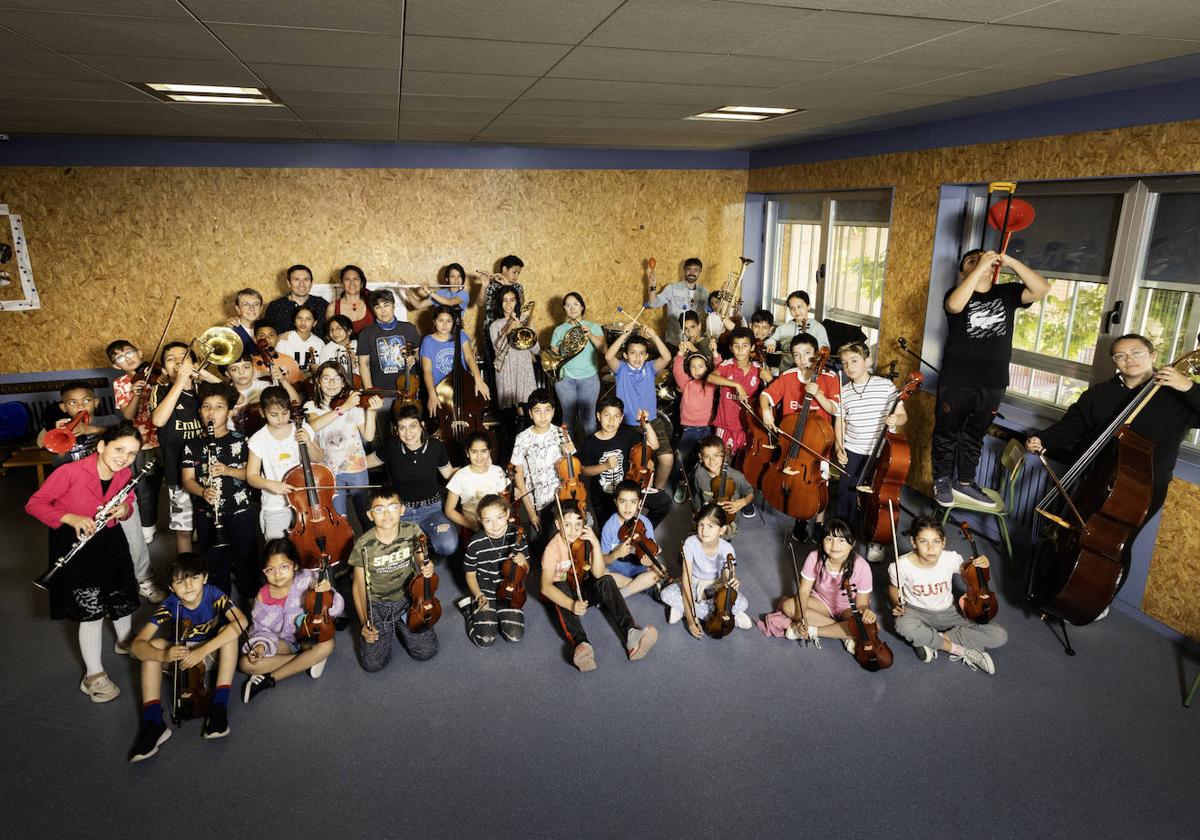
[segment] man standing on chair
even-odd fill
[[[946,294],[944,304],[949,328],[939,382],[931,454],[935,501],[944,507],[955,503],[955,496],[985,503],[992,502],[974,480],[982,448],[982,441],[1008,387],[1008,370],[1012,352],[1013,328],[1017,307],[1027,308],[1048,294],[1049,284],[1040,274],[1009,255],[975,249],[964,254],[960,261],[957,285]],[[993,274],[997,267],[1012,268],[1020,283],[993,283]]]

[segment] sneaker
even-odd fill
[[[590,644],[585,642],[576,646],[573,655],[573,663],[580,672],[588,672],[596,669],[596,665],[593,650]]]
[[[319,679],[323,673],[328,660],[329,659],[323,659],[309,669],[309,673],[312,679]]]
[[[146,545],[152,544],[156,537],[157,531],[157,527],[153,525],[151,526],[142,526],[141,528],[144,541]]]
[[[975,502],[990,505],[994,503],[993,499],[985,493],[983,489],[975,482],[959,482],[954,485],[953,492],[965,497]]]
[[[160,745],[170,738],[172,734],[171,730],[164,722],[143,720],[133,747],[130,752],[128,758],[130,762],[137,762],[151,757],[156,754]]]
[[[668,614],[668,624],[673,625],[679,623],[683,617],[683,611],[676,607],[670,606]]]
[[[114,652],[119,655],[126,656],[130,656],[131,645],[130,641],[126,640],[117,639],[114,644]]]
[[[203,732],[203,738],[209,740],[222,738],[228,735],[230,731],[228,723],[228,710],[226,706],[221,704],[212,704],[206,717]]]
[[[917,655],[920,661],[927,664],[938,658],[938,651],[927,646],[914,646]]]
[[[846,651],[852,655],[854,655],[856,648],[855,640],[847,638],[842,640],[842,643]]]
[[[995,667],[992,659],[986,651],[965,648],[962,656],[951,656],[951,661],[961,661],[973,670],[981,670],[990,675],[995,673]]]
[[[756,510],[753,503],[748,504],[742,509],[741,514],[743,518],[750,519],[754,518],[757,514]]]
[[[469,607],[474,600],[472,596],[468,594],[455,601],[455,606],[465,618],[470,618],[470,611]]]
[[[157,604],[162,602],[166,598],[166,593],[162,590],[150,579],[146,579],[139,583],[139,592],[141,596],[149,602]]]
[[[121,693],[119,688],[108,676],[105,671],[100,673],[84,677],[79,686],[81,691],[89,696],[94,703],[105,703],[116,699]]]
[[[799,641],[801,637],[794,623],[788,626],[785,631],[785,639],[793,641]]]
[[[1108,616],[1110,611],[1110,607],[1106,606],[1093,621],[1093,623],[1100,621],[1104,619]]]
[[[868,561],[874,563],[882,561],[885,557],[885,547],[878,543],[869,543],[866,556]]]
[[[650,590],[650,594],[653,600],[662,603],[661,595],[663,587],[663,582],[660,580],[654,584]]]
[[[735,614],[734,617],[735,624],[737,628],[745,630],[751,629],[752,625],[752,622],[748,614],[743,612]]]
[[[934,491],[934,499],[937,504],[946,507],[953,505],[953,495],[951,489],[951,481],[947,478],[936,478],[933,483]]]
[[[260,674],[249,677],[244,685],[243,692],[243,703],[249,703],[255,696],[268,689],[274,687],[275,683],[274,678],[269,675]]]
[[[674,493],[673,500],[675,504],[681,504],[686,501],[686,492],[683,485],[681,484],[676,487]]]
[[[797,520],[792,531],[791,538],[794,542],[801,543],[806,543],[810,541],[811,534],[810,533],[809,524],[807,520]]]
[[[630,661],[636,661],[644,658],[649,651],[654,645],[657,639],[657,632],[652,625],[645,628],[634,628],[629,631],[626,646]]]

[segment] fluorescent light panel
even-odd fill
[[[759,106],[723,106],[715,109],[690,116],[684,119],[701,120],[753,122],[764,121],[786,115],[798,113],[801,109]]]
[[[726,113],[749,113],[779,116],[796,112],[799,109],[768,107],[746,106],[724,106],[716,110],[719,112]]]
[[[247,95],[260,97],[264,96],[263,92],[257,88],[253,87],[224,86],[214,85],[197,85],[158,83],[152,83],[147,86],[154,90],[170,93],[191,94],[226,95]]]
[[[720,112],[703,112],[684,118],[691,120],[737,121],[746,122],[752,122],[763,121],[769,119],[769,115]]]
[[[169,83],[131,83],[135,87],[152,95],[162,101],[170,103],[275,106],[283,106],[276,95],[264,88],[240,86]]]
[[[280,106],[280,103],[276,103],[264,98],[240,96],[225,96],[178,94],[168,94],[169,99],[173,101],[189,103],[231,104],[275,106]]]

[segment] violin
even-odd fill
[[[211,701],[211,693],[208,686],[206,669],[203,660],[191,668],[183,669],[179,660],[175,660],[173,672],[173,684],[174,694],[172,712],[172,721],[177,726],[185,719],[201,718],[207,715]],[[180,645],[182,639],[189,635],[194,625],[190,619],[179,620],[177,613],[176,623],[175,645]]]
[[[812,414],[811,407],[814,397],[806,391],[801,410],[781,420],[779,426],[782,435],[788,439],[788,444],[764,475],[762,486],[764,498],[775,509],[799,520],[808,520],[826,508],[828,501],[828,484],[821,474],[821,462],[826,461],[834,442],[833,429],[824,416]],[[829,348],[822,348],[814,361],[810,382],[817,382],[828,360]]]
[[[395,391],[396,399],[393,405],[393,412],[399,407],[410,405],[420,405],[421,376],[412,354],[406,345],[404,354],[406,365],[404,371],[395,379]]]
[[[891,541],[894,534],[894,522],[888,506],[889,501],[895,507],[899,506],[900,494],[906,480],[911,458],[909,446],[905,435],[888,429],[886,425],[881,430],[869,458],[865,461],[856,481],[856,487],[859,492],[860,524],[859,531],[868,542],[882,544]],[[908,381],[893,401],[885,416],[889,416],[920,387],[924,377],[918,371],[910,373]],[[869,485],[866,476],[871,476]]]
[[[294,522],[287,535],[298,548],[303,568],[320,569],[324,561],[333,566],[346,560],[353,546],[354,534],[347,520],[334,509],[333,502],[336,482],[333,472],[326,466],[312,463],[306,445],[298,445],[301,464],[288,470],[283,477],[283,482],[293,488],[287,495],[288,504],[294,511]],[[304,419],[298,403],[292,402],[291,407],[293,422],[298,430],[302,428]]]
[[[889,647],[880,637],[878,631],[878,622],[866,623],[856,603],[856,588],[847,577],[843,579],[843,586],[849,600],[850,606],[841,616],[841,620],[848,621],[855,644],[854,656],[859,665],[869,672],[874,672],[891,667],[893,660],[893,655]]]
[[[591,553],[592,547],[590,541],[581,537],[570,544],[569,548],[572,562],[571,568],[567,573],[573,584],[580,601],[583,601],[582,588],[587,575],[591,570]]]
[[[721,581],[713,588],[713,607],[704,620],[704,632],[712,638],[719,639],[731,634],[735,626],[733,611],[737,596],[737,589],[732,584],[734,577],[733,569],[734,555],[730,553],[727,555]]]
[[[484,424],[484,416],[488,405],[481,395],[477,394],[473,383],[466,383],[462,356],[462,327],[461,314],[456,314],[451,334],[454,347],[453,365],[451,371],[434,389],[440,403],[437,413],[438,428],[436,434],[444,444],[449,445],[454,442],[462,446],[470,434],[477,431],[486,433],[494,450],[496,445],[493,434]],[[397,380],[398,390],[406,390]]]
[[[641,411],[638,416],[642,434],[642,441],[631,448],[629,456],[629,467],[624,478],[637,482],[643,491],[647,490],[652,484],[654,477],[655,464],[653,451],[647,441],[647,430],[648,424],[645,411]]]
[[[733,500],[736,492],[736,485],[733,479],[729,477],[728,470],[732,457],[731,444],[725,443],[725,454],[720,472],[713,478],[710,484],[713,503],[720,505]]]
[[[660,548],[656,541],[649,537],[645,524],[641,519],[646,496],[643,492],[640,498],[638,508],[633,517],[625,521],[618,529],[618,539],[622,542],[629,541],[635,555],[641,565],[651,567],[659,576],[664,586],[674,581],[659,558]]]
[[[333,606],[334,596],[332,589],[318,593],[315,586],[305,593],[302,606],[305,613],[298,620],[296,639],[321,643],[332,640],[335,633],[335,621],[329,613]],[[329,559],[327,555],[323,557],[317,583],[328,580],[329,568]]]
[[[587,498],[587,491],[582,475],[582,464],[576,454],[565,454],[556,464],[556,468],[560,484],[556,495],[559,501],[575,502],[581,511],[584,510]],[[563,447],[570,441],[565,424],[560,430]]]
[[[361,388],[345,389],[342,393],[329,402],[329,409],[334,410],[340,408],[348,401],[351,395],[357,393],[360,397],[360,406],[366,409],[366,400],[373,396],[392,396],[400,394],[397,389],[385,389],[373,388],[369,389]]]
[[[514,609],[522,609],[527,599],[527,591],[525,581],[529,571],[528,562],[524,565],[518,564],[511,554],[501,563],[500,580],[496,589],[496,599],[498,604],[506,604]],[[526,542],[524,530],[516,516],[515,509],[510,499],[508,504],[510,525],[515,527],[518,545]],[[510,495],[506,489],[505,496]]]
[[[253,364],[259,379],[277,383],[276,366],[274,362],[279,356],[278,352],[273,348],[265,338],[255,339],[255,351],[253,355]]]
[[[420,571],[428,561],[428,540],[423,532],[418,537],[418,552],[420,559],[413,577],[409,584],[410,606],[407,619],[407,625],[410,631],[416,633],[424,632],[432,628],[442,615],[442,607],[436,595],[439,580],[436,573],[426,578]]]
[[[971,556],[962,566],[960,573],[967,586],[967,591],[962,597],[959,602],[964,617],[978,624],[986,624],[995,617],[998,611],[998,604],[996,596],[989,588],[990,578],[990,568],[976,566],[973,561],[980,556],[971,529],[965,521],[960,526],[961,531],[970,546]]]

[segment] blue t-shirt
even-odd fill
[[[434,385],[439,383],[452,371],[454,356],[454,347],[452,339],[439,340],[431,333],[422,339],[420,347],[420,357],[431,361]],[[469,338],[465,333],[460,333],[460,339],[463,346],[461,364],[464,370],[469,370],[466,361],[466,354],[470,351]]]
[[[648,360],[640,369],[634,369],[625,361],[620,362],[614,374],[617,395],[624,403],[624,423],[628,425],[639,425],[638,412],[643,409],[647,411],[649,421],[656,419],[656,369],[654,363]]]
[[[621,542],[618,533],[624,521],[617,513],[613,513],[603,527],[600,539],[601,551],[606,554],[612,552]],[[651,540],[655,540],[653,525],[644,513],[638,517],[645,527],[647,537]]]
[[[210,640],[228,623],[225,614],[232,605],[227,595],[211,584],[205,584],[198,606],[194,609],[188,609],[173,592],[166,597],[152,615],[150,621],[161,628],[165,625],[171,625],[170,639],[173,643],[175,636],[174,623],[178,615],[180,623],[190,622],[191,627],[180,635],[180,643],[193,646]]]
[[[446,289],[439,289],[435,291],[438,296],[444,298],[449,299],[453,298],[459,300],[459,314],[464,313],[469,304],[469,294],[468,289],[464,288],[454,292]]]

